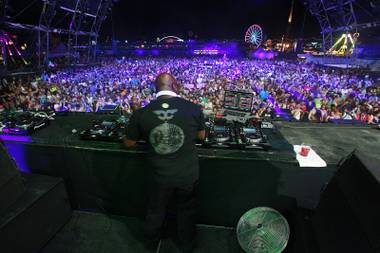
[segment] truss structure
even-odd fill
[[[7,61],[7,57],[5,41],[1,39],[0,42],[0,48],[1,58],[0,70],[0,74],[4,71],[5,73],[6,69]],[[8,0],[0,0],[0,27],[3,25],[5,21],[7,16]]]
[[[35,31],[38,36],[36,40],[39,66],[47,65],[52,56],[52,38],[53,34],[59,35],[59,40],[64,44],[65,50],[63,54],[69,64],[94,62],[96,55],[96,48],[102,25],[106,19],[114,4],[118,0],[41,0],[43,4],[38,24],[23,24],[12,22],[6,18],[6,7],[9,0],[0,0],[0,23],[8,28],[16,30],[22,30]]]
[[[326,53],[330,55],[347,56],[352,55],[353,51],[354,51],[356,42],[355,41],[356,39],[354,34],[354,36],[350,33],[343,33],[342,35],[334,44],[329,50],[329,51]]]
[[[39,22],[39,26],[34,28],[37,28],[38,38],[37,47],[38,45],[38,63],[40,67],[42,63],[42,61],[47,62],[49,58],[50,44],[50,30],[52,22],[56,13],[56,8],[59,3],[59,0],[45,0],[43,6],[40,17]]]
[[[355,33],[363,29],[371,28],[380,26],[380,20],[379,15],[374,14],[374,5],[377,5],[377,0],[306,0],[305,3],[311,14],[317,19],[321,29],[322,43],[322,49],[325,53],[334,46],[333,41],[339,31],[339,36],[341,36],[342,32],[345,32],[347,37],[349,33]]]
[[[39,27],[41,29],[47,30],[47,33],[57,33],[66,36],[66,49],[67,47],[66,57],[69,64],[80,63],[86,63],[93,62],[96,55],[96,47],[100,30],[105,20],[113,5],[114,0],[44,0],[44,7],[41,15]],[[44,51],[49,52],[49,41],[47,38],[47,47],[45,47],[41,42],[42,54]],[[64,23],[62,28],[62,23]]]
[[[96,47],[98,43],[98,38],[103,24],[107,17],[109,10],[111,10],[112,6],[113,5],[112,0],[101,0],[101,1],[98,6],[97,12],[93,22],[91,26],[91,30],[90,31],[91,35],[89,39],[88,45],[89,45],[88,53],[87,57],[89,62],[93,61],[96,57]]]

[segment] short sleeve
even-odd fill
[[[139,119],[140,111],[138,110],[133,113],[129,121],[128,125],[126,129],[126,139],[130,140],[137,141],[140,139],[141,135],[141,131],[139,125]]]

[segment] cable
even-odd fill
[[[23,9],[17,14],[10,19],[13,20],[19,16],[23,13],[38,1],[39,0],[35,0],[32,2]]]
[[[156,253],[160,253],[162,243],[162,239],[160,239],[158,245],[157,246]]]

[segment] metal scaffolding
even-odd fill
[[[22,24],[13,22],[6,18],[6,8],[8,0],[0,0],[0,24],[12,30],[19,30],[34,31],[37,35],[36,40],[38,59],[38,66],[47,65],[51,57],[52,39],[52,34],[58,34],[61,40],[65,45],[66,49],[65,56],[69,64],[94,62],[96,55],[96,47],[100,31],[103,23],[111,10],[115,0],[41,0],[43,4],[38,24]]]
[[[380,26],[380,17],[372,16],[370,8],[372,8],[375,1],[347,0],[306,0],[305,3],[311,14],[317,19],[321,29],[322,43],[322,50],[326,53],[333,45],[333,40],[336,33],[340,33],[339,36],[345,32],[347,36],[350,33],[355,33],[363,29],[371,28]],[[358,13],[365,13],[365,15],[360,15],[360,22],[358,19]],[[362,17],[367,15],[367,19]]]
[[[75,4],[74,8],[67,7],[62,5],[59,6],[60,10],[65,12],[71,16],[71,19],[65,32],[67,32],[68,36],[67,44],[68,52],[67,56],[69,63],[85,63],[94,62],[96,55],[96,47],[100,30],[102,25],[111,9],[114,1],[112,0],[74,0]]]
[[[7,68],[7,55],[5,42],[4,40],[0,40],[0,52],[2,56],[2,61],[0,65],[0,73],[5,72]],[[0,0],[0,28],[4,24],[7,18],[7,12],[8,4],[8,0]],[[1,34],[1,29],[0,32]]]
[[[95,59],[96,55],[96,48],[98,43],[98,39],[101,28],[103,24],[106,19],[108,14],[111,9],[113,4],[113,0],[101,0],[98,6],[96,16],[93,21],[91,28],[91,33],[94,36],[90,36],[88,43],[89,46],[88,51],[88,61],[91,62]]]
[[[87,5],[88,1],[86,0],[76,0],[76,3],[75,8],[72,13],[72,18],[69,25],[68,43],[67,46],[69,54],[69,60],[73,63],[77,63],[80,59],[80,54],[79,50],[81,47],[79,44],[80,37],[79,32],[81,31],[82,25],[83,20],[86,18]]]
[[[38,49],[38,64],[40,68],[43,59],[44,62],[48,61],[49,57],[50,45],[50,31],[52,22],[56,13],[56,7],[59,3],[61,1],[57,0],[45,0],[43,6],[40,17],[39,22],[38,31],[37,29],[38,35],[38,43],[37,41]]]

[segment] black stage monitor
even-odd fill
[[[235,110],[245,112],[251,112],[253,100],[253,93],[250,93],[238,91],[233,91],[227,90],[225,91],[224,100],[224,109],[231,110]]]

